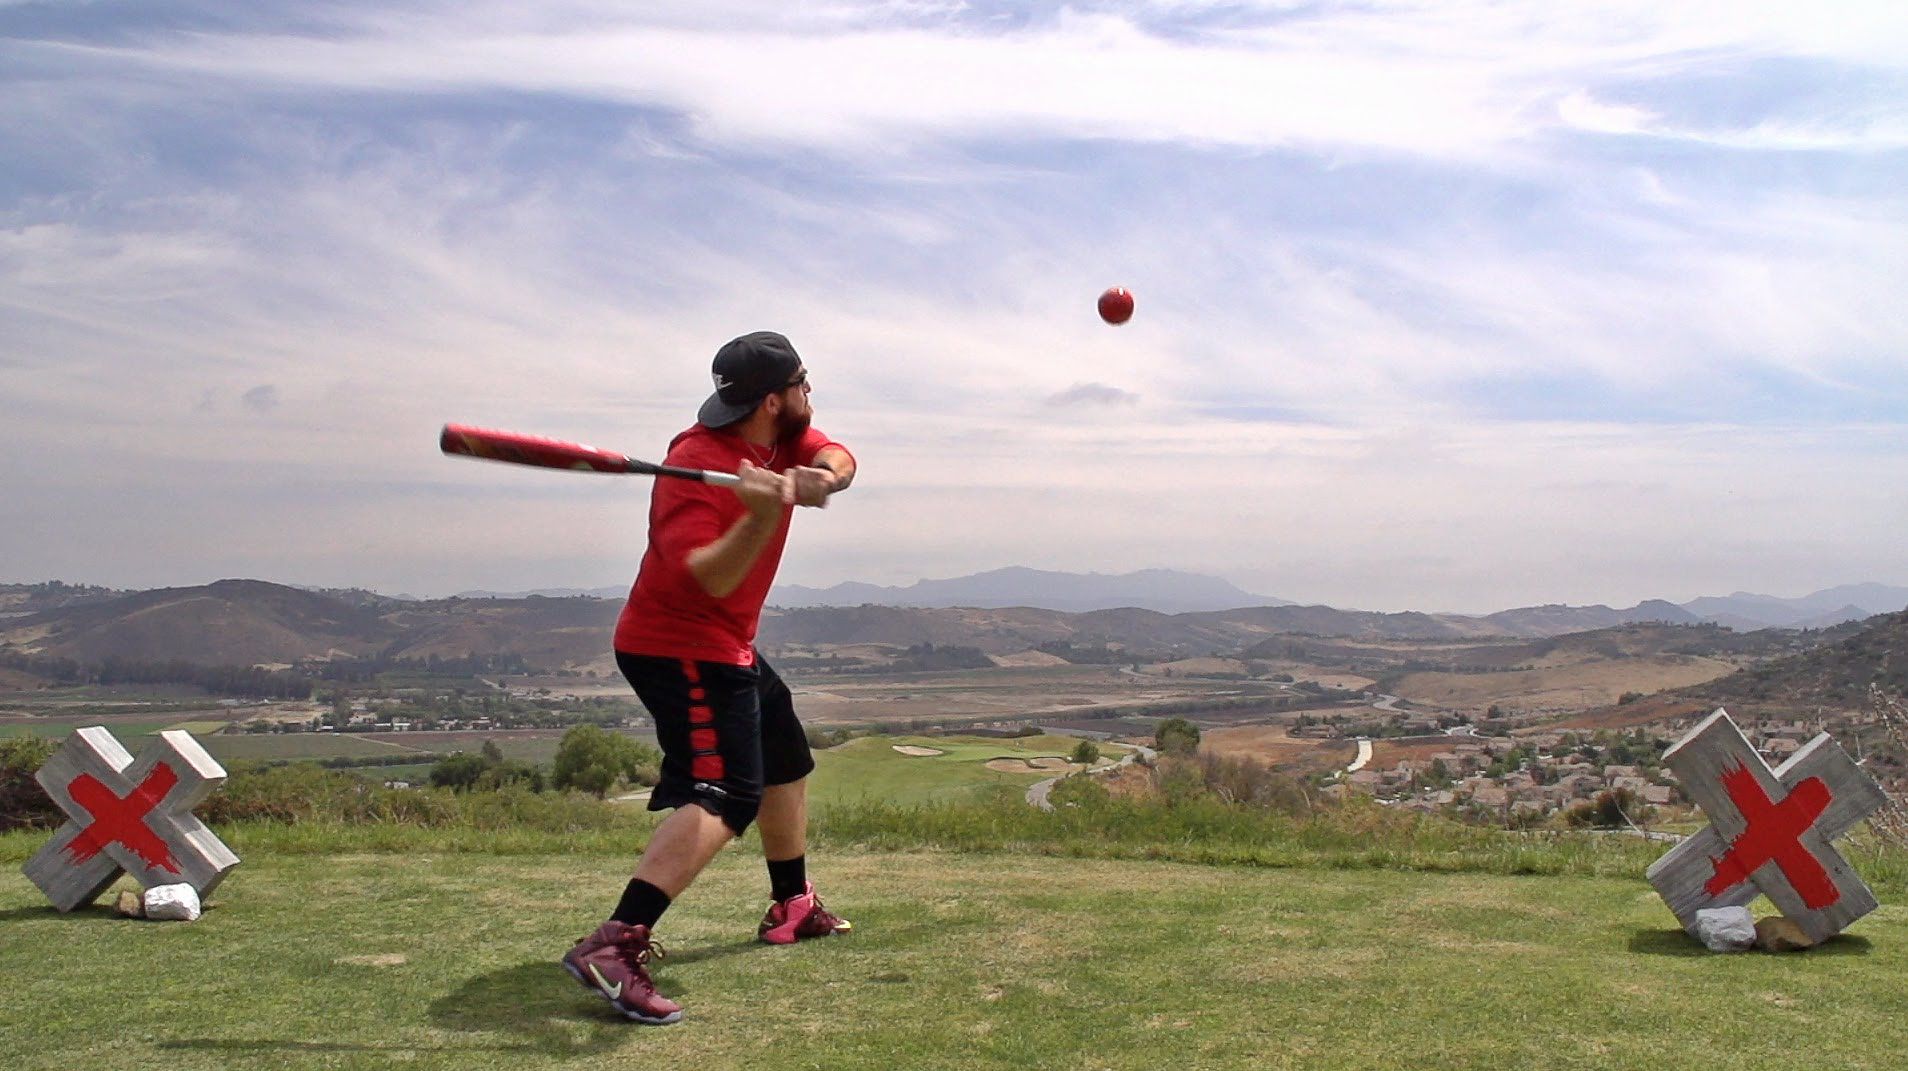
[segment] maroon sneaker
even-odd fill
[[[561,958],[561,965],[583,985],[599,993],[627,1018],[646,1024],[661,1025],[677,1022],[683,1013],[680,1005],[658,994],[644,965],[652,958],[664,956],[664,949],[650,938],[649,928],[608,920],[591,935],[582,939]]]
[[[758,937],[763,941],[776,944],[791,944],[799,940],[848,933],[853,925],[828,911],[815,893],[812,883],[805,883],[804,893],[771,904],[758,929]]]

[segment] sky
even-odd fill
[[[445,421],[515,429],[656,458],[710,390],[709,361],[723,340],[761,328],[788,334],[811,372],[816,425],[855,451],[862,475],[830,508],[798,513],[781,580],[902,584],[1014,565],[1076,572],[1184,568],[1284,599],[1359,609],[1485,611],[1542,603],[1625,605],[1745,590],[1790,596],[1848,582],[1908,583],[1908,12],[1901,3],[1418,0],[1046,3],[694,0],[0,2],[0,558],[0,583],[53,579],[144,589],[239,577],[420,595],[627,584],[644,550],[648,481],[477,464],[436,451]],[[1114,284],[1137,296],[1131,322],[1101,324],[1094,300]]]

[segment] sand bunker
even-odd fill
[[[1055,757],[1039,757],[1030,759],[1008,758],[1003,757],[988,761],[985,765],[989,769],[1001,772],[1017,773],[1063,771],[1069,769],[1071,764],[1065,758]]]
[[[894,750],[904,755],[917,757],[934,756],[944,754],[943,750],[913,745],[891,745]]]

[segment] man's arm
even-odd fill
[[[843,448],[832,445],[819,450],[809,466],[789,469],[788,475],[795,483],[796,501],[803,506],[825,507],[829,496],[844,490],[852,483],[856,470],[854,458]]]
[[[686,566],[701,588],[713,598],[724,598],[738,588],[779,528],[783,507],[795,501],[796,485],[792,480],[744,461],[738,474],[742,481],[732,489],[749,510],[712,542],[691,551],[686,558]]]
[[[831,471],[836,479],[830,493],[836,493],[847,489],[853,481],[856,471],[856,466],[853,456],[839,446],[829,446],[819,451],[815,459],[815,464]]]

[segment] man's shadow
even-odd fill
[[[475,976],[428,1007],[430,1023],[441,1029],[471,1033],[503,1033],[515,1039],[506,1049],[561,1056],[586,1055],[618,1044],[628,1038],[628,1021],[592,989],[578,984],[552,956]],[[672,964],[689,964],[751,951],[761,946],[751,939],[667,953],[664,960]],[[661,971],[657,989],[662,995],[679,1000],[688,989]]]

